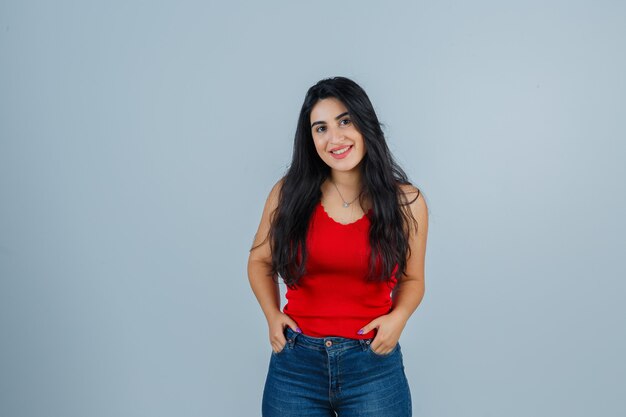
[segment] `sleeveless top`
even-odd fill
[[[371,209],[357,221],[347,224],[337,222],[329,216],[319,200],[310,219],[306,242],[308,256],[306,266],[306,273],[300,280],[297,288],[293,290],[287,287],[286,296],[287,302],[282,312],[289,315],[299,326],[303,334],[314,337],[337,336],[356,339],[373,338],[376,333],[376,328],[359,336],[357,332],[375,318],[388,313],[392,307],[391,292],[397,282],[395,275],[398,265],[394,268],[391,282],[371,283],[365,281],[370,254],[369,233]]]

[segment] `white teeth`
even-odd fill
[[[345,152],[350,149],[350,146],[347,147],[337,151],[330,151],[334,154],[341,154]]]

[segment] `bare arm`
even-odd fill
[[[260,305],[267,320],[280,311],[280,293],[278,285],[274,280],[271,274],[271,252],[268,234],[270,227],[270,217],[272,213],[276,208],[278,204],[278,195],[280,188],[280,181],[273,186],[266,201],[259,226],[255,236],[249,256],[247,269],[249,281],[252,289]]]
[[[425,291],[425,257],[428,228],[428,211],[426,203],[421,193],[414,202],[410,204],[410,209],[418,224],[417,233],[412,226],[409,241],[411,254],[407,260],[406,274],[393,292],[393,301],[392,314],[401,317],[404,322],[406,322],[421,302]],[[406,189],[408,194],[408,201],[412,201],[415,197],[417,190],[412,187]]]
[[[287,315],[280,311],[280,291],[277,283],[271,273],[271,263],[272,257],[270,243],[268,236],[271,223],[271,216],[278,205],[279,194],[282,180],[275,184],[268,196],[263,212],[260,223],[251,248],[247,268],[250,285],[262,309],[268,323],[270,342],[275,352],[281,351],[284,347],[286,340],[283,333],[284,328],[287,324],[295,331],[299,331],[296,322]]]
[[[422,194],[416,200],[417,189],[411,186],[404,186],[405,193],[414,195],[409,197],[410,209],[418,224],[416,232],[414,225],[411,226],[409,236],[410,255],[407,259],[406,275],[401,278],[392,293],[392,308],[389,313],[376,318],[359,330],[358,334],[365,334],[376,327],[377,333],[370,346],[375,353],[382,354],[388,354],[394,349],[409,318],[419,305],[424,295],[424,263],[428,225],[427,208]]]

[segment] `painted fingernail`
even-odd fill
[[[298,327],[296,329],[297,332],[302,333],[301,329]]]
[[[357,332],[359,334],[363,334],[363,329],[362,329]]]

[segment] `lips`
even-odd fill
[[[337,150],[341,150],[350,146],[353,146],[351,145],[346,145],[348,146],[343,146],[334,148],[330,150],[330,152],[337,151]]]
[[[345,147],[347,146],[333,149],[336,150],[344,149],[348,148],[349,149],[340,154],[335,154],[332,152],[330,152],[331,156],[335,159],[342,159],[348,156],[351,152],[353,148],[353,145],[349,145],[349,146]]]

